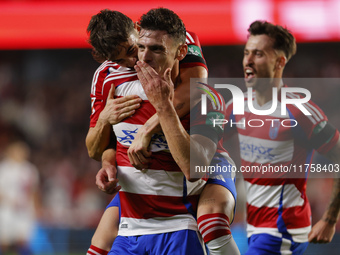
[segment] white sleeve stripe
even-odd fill
[[[89,251],[92,253],[87,253],[87,255],[95,254],[96,255],[101,255],[101,254],[90,248],[89,247]]]
[[[202,235],[203,238],[208,234],[211,232],[212,232],[219,229],[226,229],[230,231],[230,228],[223,226],[221,227],[214,227],[208,230],[204,233]]]
[[[226,222],[222,220],[215,220],[211,222],[202,227],[201,228],[201,224],[198,225],[199,228],[201,233],[205,231],[205,229],[207,229],[208,227],[208,229],[215,225],[216,225],[215,227],[217,226],[221,226],[225,228],[225,227],[229,227],[229,226],[228,222]]]
[[[195,43],[195,42],[192,36],[187,32],[186,31],[186,36],[187,38],[186,39],[187,43]]]
[[[113,76],[113,77],[111,76],[106,79],[105,80],[103,84],[102,90],[102,94],[104,92],[104,88],[107,83],[108,82],[120,79],[125,78],[136,76],[136,73],[132,73],[134,74],[123,75]]]
[[[95,94],[96,85],[98,81],[98,79],[100,72],[106,68],[108,66],[114,66],[118,65],[112,62],[106,61],[105,62],[104,61],[96,71],[93,77],[91,89],[91,93],[94,94]]]
[[[306,104],[305,106],[307,109],[312,115],[307,115],[307,117],[311,120],[313,124],[316,124],[319,120],[320,122],[320,118],[318,118],[318,117],[314,111],[312,110],[310,106]]]
[[[201,225],[206,223],[208,221],[212,221],[216,222],[217,220],[222,222],[222,221],[227,224],[229,225],[229,223],[226,219],[219,217],[214,217],[201,221],[198,225],[199,229]],[[210,223],[213,224],[213,223],[214,222]]]
[[[105,66],[105,64],[104,66],[105,61],[96,71],[93,77],[91,89],[91,93],[94,94],[95,94],[95,89],[98,79],[99,73],[103,70]]]
[[[307,116],[311,121],[314,125],[315,124],[320,121],[320,120],[324,118],[321,112],[315,107],[311,104],[307,102],[308,103],[304,103],[304,105],[309,111],[312,115],[307,115]],[[287,96],[291,98],[300,98],[300,97],[291,93],[287,93]]]
[[[134,72],[133,74],[120,75],[114,76],[108,76],[105,80],[103,84],[108,83],[106,82],[111,81],[121,79],[130,77],[137,76]]]

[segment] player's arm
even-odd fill
[[[172,102],[173,94],[173,85],[170,76],[170,72],[169,68],[162,79],[147,63],[138,62],[136,69],[138,76],[146,94],[151,104],[155,107],[163,132],[165,135],[171,153],[174,159],[188,180],[192,181],[197,180],[190,176],[190,155],[197,159],[196,165],[205,166],[209,165],[212,158],[216,151],[217,144],[209,138],[202,135],[197,134],[190,136],[182,125]]]
[[[135,138],[128,151],[128,154],[131,164],[138,169],[146,168],[149,162],[148,158],[151,154],[148,149],[152,135],[162,130],[160,124],[159,118],[157,114],[154,114],[138,131]],[[184,116],[189,113],[191,107],[190,104],[194,104],[198,102],[200,97],[200,94],[190,96],[190,78],[207,78],[207,71],[203,66],[199,66],[192,67],[181,69],[180,80],[181,80],[178,86],[175,91],[173,103],[177,114],[180,118]]]
[[[318,243],[328,243],[332,240],[335,233],[335,228],[340,216],[340,177],[338,172],[333,181],[333,186],[331,199],[327,208],[322,217],[313,227],[309,235],[309,242]],[[335,145],[324,155],[331,160],[333,164],[340,164],[340,139],[338,131],[333,127],[327,123],[325,127],[317,134],[315,135],[313,143],[318,147],[325,147],[332,142]],[[327,141],[327,142],[322,143],[322,140]]]
[[[100,162],[103,151],[107,148],[112,137],[112,125],[116,124],[125,118],[132,115],[135,111],[140,105],[141,100],[138,96],[132,95],[116,99],[114,97],[114,93],[115,89],[113,85],[112,85],[109,92],[104,109],[100,113],[97,121],[94,127],[90,127],[90,128],[86,137],[86,146],[90,157],[99,161]]]
[[[96,184],[100,190],[101,190],[106,193],[111,194],[116,194],[119,190],[121,187],[116,185],[120,181],[116,178],[117,176],[116,161],[116,150],[115,150],[112,145],[111,147],[105,150],[102,155],[102,167],[98,172],[96,176]]]

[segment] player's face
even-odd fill
[[[123,43],[121,43],[118,49],[119,49],[119,54],[112,59],[112,61],[124,67],[133,68],[136,63],[138,59],[138,50],[137,43],[138,35],[136,31],[134,30],[129,36],[127,41]]]
[[[255,88],[259,86],[259,80],[256,78],[277,78],[276,66],[278,58],[276,52],[273,48],[273,39],[266,35],[251,35],[248,40],[245,47],[244,51],[243,64],[246,86]]]
[[[138,56],[139,60],[144,62],[150,65],[158,74],[162,75],[167,68],[172,68],[177,60],[178,45],[174,41],[174,39],[168,35],[166,31],[157,31],[145,30],[141,29],[138,42]]]

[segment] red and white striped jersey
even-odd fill
[[[281,116],[281,103],[272,114],[263,116],[252,114],[248,107],[248,99],[246,93],[244,103],[245,111],[244,115],[234,115],[232,100],[227,103],[227,119],[236,125],[231,126],[227,124],[225,128],[225,141],[237,131],[239,138],[242,170],[259,170],[270,166],[279,168],[285,166],[293,172],[294,166],[303,168],[303,174],[298,176],[292,174],[284,175],[283,171],[270,176],[259,173],[243,173],[245,181],[247,200],[247,228],[248,236],[259,233],[267,233],[276,236],[291,235],[294,242],[308,242],[307,236],[311,228],[311,209],[306,194],[306,184],[308,173],[304,175],[305,164],[310,164],[314,150],[310,144],[314,128],[323,122],[327,122],[327,118],[321,109],[311,101],[304,105],[312,115],[305,115],[294,105],[289,104],[286,106],[287,112],[286,116]],[[340,134],[337,130],[329,141],[325,140],[323,145],[315,149],[324,154],[334,146]],[[254,108],[260,110],[269,109],[272,104],[272,100],[261,107],[257,104],[254,91],[252,99]],[[296,98],[301,96],[295,93],[288,93],[287,98]]]
[[[116,87],[115,95],[118,97],[134,94],[143,99],[141,106],[134,115],[113,126],[117,139],[117,151],[116,156],[119,182],[122,187],[120,192],[121,212],[121,219],[119,231],[119,235],[129,236],[136,235],[153,234],[176,231],[184,229],[188,229],[197,230],[197,224],[191,212],[196,212],[198,197],[204,185],[203,180],[193,183],[187,182],[183,174],[169,153],[167,144],[164,135],[161,133],[154,135],[151,142],[150,149],[153,153],[151,157],[151,163],[147,171],[141,171],[134,168],[130,163],[127,154],[127,150],[134,138],[138,130],[155,112],[153,107],[146,98],[144,91],[136,75],[128,78],[120,78],[110,74],[104,83],[104,87],[108,84],[114,83]],[[187,117],[184,125],[186,129],[189,129],[189,122]],[[122,84],[119,80],[124,80]]]
[[[151,163],[148,170],[144,171],[137,170],[131,165],[127,155],[127,151],[140,127],[156,112],[153,106],[149,103],[135,71],[124,68],[107,60],[98,69],[94,76],[91,92],[92,110],[90,127],[95,127],[99,114],[105,106],[107,97],[112,83],[115,87],[115,97],[122,97],[128,95],[137,95],[144,101],[134,115],[113,126],[114,131],[117,138],[117,150],[116,157],[119,182],[122,187],[120,192],[121,216],[119,235],[128,236],[163,233],[187,229],[197,230],[197,224],[194,215],[196,211],[199,195],[206,181],[200,180],[193,183],[186,180],[183,174],[169,152],[165,137],[162,133],[155,134],[152,139],[150,149],[153,153],[151,157]],[[189,127],[189,115],[181,122],[188,131]]]

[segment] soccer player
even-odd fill
[[[39,196],[39,170],[29,160],[30,149],[26,143],[22,141],[14,141],[6,148],[4,157],[0,162],[0,198],[1,202],[0,211],[0,254],[32,254],[32,249],[28,246],[34,231],[35,225],[37,222],[37,216],[39,208],[38,198]]]
[[[244,50],[243,64],[246,87],[254,89],[252,98],[245,97],[245,111],[244,115],[233,114],[233,104],[231,100],[227,105],[227,119],[233,120],[237,125],[225,127],[225,140],[237,131],[240,143],[241,163],[242,167],[254,167],[301,165],[309,164],[312,159],[313,150],[316,150],[336,163],[340,163],[340,151],[339,132],[328,122],[327,118],[320,108],[310,101],[305,104],[306,108],[310,110],[312,116],[306,116],[294,105],[287,105],[287,116],[281,116],[279,108],[271,114],[258,116],[249,110],[248,101],[252,100],[255,109],[268,110],[272,103],[272,87],[276,88],[280,92],[285,85],[282,80],[282,73],[287,62],[296,52],[295,38],[286,28],[263,21],[254,21],[248,29],[249,35]],[[334,179],[334,193],[330,204],[321,220],[311,229],[311,210],[306,194],[306,178],[295,178],[291,175],[286,178],[266,178],[259,176],[244,175],[247,198],[247,228],[249,249],[246,254],[303,254],[309,242],[327,243],[332,240],[339,215],[340,207],[340,179]],[[264,125],[260,128],[244,124],[251,119],[259,119],[263,120]],[[289,127],[277,124],[289,119],[296,120],[297,127]],[[301,98],[298,93],[287,93],[288,98]],[[265,119],[277,119],[274,123]]]
[[[159,67],[157,66],[160,62],[165,61],[169,62],[169,59],[164,59],[164,56],[168,55],[170,51],[169,50],[169,46],[168,44],[164,45],[160,45],[154,44],[155,45],[148,46],[146,50],[143,56],[143,60],[146,62],[151,61],[149,62],[156,61],[153,65],[156,69]],[[129,123],[129,119],[127,122],[122,122],[116,125],[115,126],[115,131],[117,130],[118,141],[117,152],[117,160],[119,165],[118,154],[119,156],[121,152],[118,150],[127,150],[123,145],[129,145],[130,142],[131,144],[131,138],[130,134],[134,133],[135,131],[135,127],[129,130],[131,131],[126,132],[128,130],[124,128],[127,128],[132,127],[134,124],[136,127],[136,123]],[[225,215],[214,215],[220,217],[222,222],[219,227],[219,231],[214,231],[213,226],[208,226],[214,224],[207,224],[206,221],[202,222],[203,227],[211,231],[207,231],[213,234],[207,235],[209,238],[213,237],[213,239],[216,238],[216,235],[220,235],[218,237],[224,236],[226,232],[227,234],[227,243],[224,241],[219,240],[218,239],[219,243],[215,243],[216,246],[224,246],[228,243],[232,243],[233,241],[230,235],[229,224],[229,222],[223,218],[222,217]],[[159,154],[155,153],[152,155],[155,155],[153,159],[153,165],[148,169],[156,169],[160,167],[161,164],[163,169],[165,167],[170,169],[172,169],[177,166],[171,165],[171,161],[167,161],[168,166],[165,166],[164,161],[166,158],[164,153],[160,152]],[[146,116],[150,110],[149,106],[146,104],[143,110],[138,116],[135,116],[135,120],[138,123],[142,122],[143,124],[143,118],[144,120]],[[116,88],[116,94],[120,95],[124,95],[129,87],[127,84],[129,83],[129,82],[125,80],[125,83],[121,85],[122,86]],[[121,197],[122,205],[122,210],[123,212],[125,206],[127,209],[124,210],[126,210],[130,209],[127,207],[132,205],[124,205],[127,203],[128,199],[124,198]],[[232,203],[227,204],[222,205],[229,208],[227,209],[231,211],[232,211],[233,214],[234,203],[234,198],[232,198]],[[163,140],[163,144],[157,143],[158,148],[159,147],[164,147],[160,149],[163,150],[166,145]],[[130,77],[129,79],[134,76],[133,75],[132,73],[125,72],[126,77],[124,78]],[[124,217],[124,213],[122,212],[122,220],[129,221],[128,217]],[[128,159],[127,159],[125,154],[125,159],[120,159],[123,160],[122,164],[127,164]],[[228,194],[226,195],[224,191],[224,195],[222,199],[224,202],[227,197],[228,199]],[[137,86],[133,86],[132,88],[136,89],[136,92],[139,93],[139,87]],[[152,58],[150,52],[155,54],[152,56],[158,56],[158,58]],[[160,73],[164,72],[164,69],[158,69],[158,73]],[[140,47],[141,51],[143,50],[143,46],[141,43]],[[125,197],[129,192],[122,193]],[[120,183],[124,183],[124,180],[122,181],[120,176]],[[158,138],[158,142],[162,141],[163,139]],[[126,223],[121,223],[121,226],[125,226]],[[160,16],[155,14],[154,14],[154,18]],[[180,49],[177,54],[182,54]],[[135,203],[138,203],[138,200],[134,200]],[[157,161],[161,158],[162,162]],[[205,204],[202,208],[207,207]],[[170,23],[170,27],[174,26]],[[219,209],[219,208],[215,206],[215,209]],[[124,233],[124,230],[119,230]],[[147,39],[148,36],[143,37]],[[144,46],[148,44],[146,43],[145,42]],[[151,170],[152,173],[155,170]],[[223,208],[224,211],[227,208]],[[122,83],[118,83],[117,85],[121,84]],[[211,185],[214,186],[218,186],[216,185]],[[234,254],[238,254],[236,253],[231,253]],[[137,111],[136,114],[134,115],[137,115]],[[125,130],[125,133],[124,131],[121,130]],[[149,172],[150,170],[146,171]],[[136,188],[137,186],[133,187]],[[232,204],[233,206],[229,205]],[[151,31],[153,31],[152,28]],[[129,162],[128,165],[130,165]],[[174,227],[173,224],[172,227]],[[216,247],[219,248],[221,247]]]

